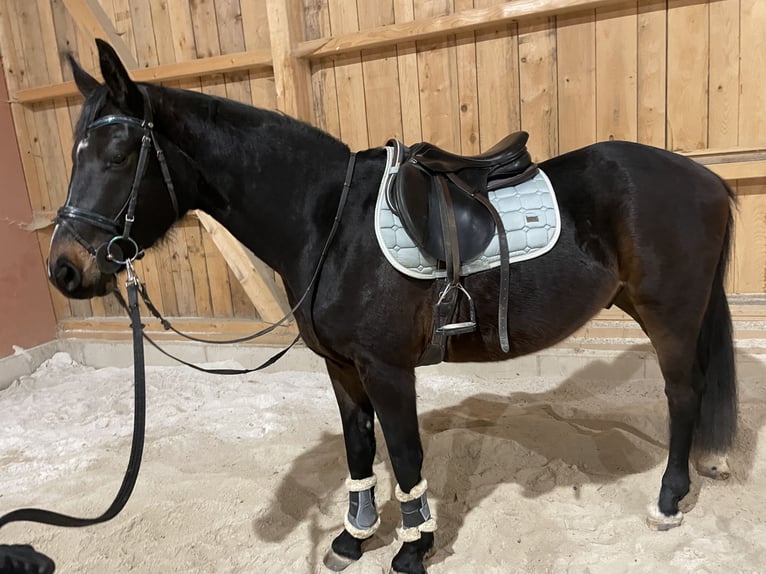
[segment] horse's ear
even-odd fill
[[[99,55],[99,60],[102,74],[112,97],[124,111],[128,111],[139,117],[143,117],[143,97],[138,87],[130,77],[127,70],[122,63],[114,49],[106,42],[100,39],[96,39]]]
[[[71,67],[75,83],[78,89],[82,94],[86,98],[97,89],[100,85],[98,81],[84,70],[75,59],[71,53],[67,53],[67,58]]]

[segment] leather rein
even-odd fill
[[[161,321],[164,327],[188,339],[199,342],[221,344],[244,342],[269,333],[285,322],[304,302],[315,286],[331,244],[336,234],[352,181],[357,154],[351,153],[335,218],[313,274],[302,296],[282,319],[251,335],[231,340],[208,340],[189,336],[174,328],[159,312],[151,302],[145,288],[136,274],[133,263],[144,254],[130,233],[134,222],[139,188],[147,167],[150,148],[154,147],[177,220],[179,216],[177,197],[164,154],[157,141],[148,95],[141,89],[144,100],[144,119],[119,115],[108,115],[93,121],[86,129],[86,134],[101,127],[120,124],[143,130],[140,153],[129,196],[116,216],[109,218],[93,211],[66,204],[57,213],[56,223],[65,225],[75,238],[97,261],[100,270],[105,274],[115,274],[124,267],[127,272],[126,288],[128,299],[127,304],[116,288],[114,294],[129,316],[131,321],[134,362],[134,413],[133,434],[129,462],[120,488],[114,500],[104,513],[94,518],[79,518],[36,508],[23,508],[0,516],[0,528],[12,522],[27,521],[65,527],[83,527],[105,522],[116,516],[127,503],[137,481],[144,446],[146,399],[145,382],[144,339],[164,354],[187,366],[210,373],[228,375],[248,373],[268,367],[284,355],[299,340],[300,334],[284,349],[256,368],[250,369],[206,369],[179,359],[159,347],[144,331],[139,308],[139,294],[151,313]],[[27,545],[0,545],[0,571],[7,564],[10,572],[28,572],[31,566],[42,572],[53,572],[53,562]],[[71,222],[81,222],[113,234],[113,238],[95,248],[78,233]],[[121,231],[119,227],[121,218],[125,222]]]

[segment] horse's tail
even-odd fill
[[[721,252],[713,283],[708,306],[705,313],[697,346],[697,358],[703,374],[701,403],[695,436],[695,446],[698,451],[705,452],[723,453],[732,445],[737,429],[737,397],[736,376],[732,321],[724,285],[730,254],[733,225],[733,211],[736,200],[731,188],[722,180],[724,186],[729,196],[729,215]]]

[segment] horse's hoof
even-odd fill
[[[323,561],[324,565],[332,571],[339,572],[343,570],[355,562],[355,559],[343,556],[338,554],[330,547],[324,556]]]
[[[727,480],[732,475],[725,455],[715,454],[707,454],[699,457],[697,461],[696,467],[699,474],[706,477],[718,480]]]
[[[646,522],[650,529],[658,531],[665,531],[670,530],[681,525],[684,517],[683,512],[679,511],[675,514],[669,516],[662,513],[656,504],[649,507]]]

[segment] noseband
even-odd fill
[[[120,115],[108,115],[95,120],[86,127],[86,136],[94,130],[111,125],[124,125],[142,130],[141,148],[135,173],[129,195],[122,207],[114,217],[110,218],[90,210],[66,204],[58,210],[55,222],[66,226],[75,238],[96,260],[100,270],[106,274],[115,274],[121,266],[133,261],[142,255],[142,251],[130,234],[134,219],[139,187],[146,171],[150,148],[154,147],[164,180],[174,212],[174,221],[178,219],[179,213],[177,198],[164,153],[159,144],[155,133],[151,107],[147,93],[140,87],[144,102],[144,119]],[[70,222],[78,221],[92,226],[112,234],[112,238],[96,248],[79,234]],[[122,230],[120,228],[123,212],[124,222]],[[132,251],[123,251],[127,245]]]

